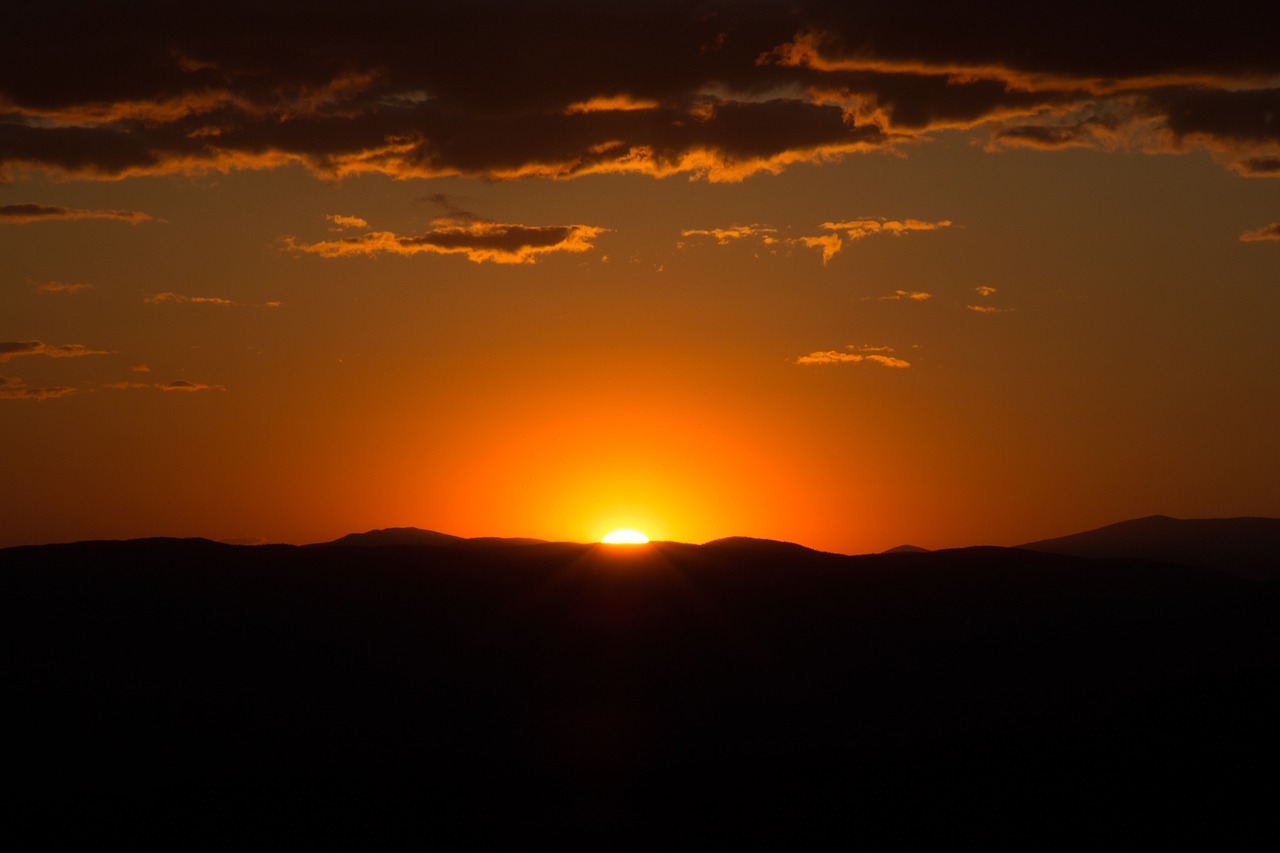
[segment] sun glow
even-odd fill
[[[637,530],[624,528],[611,531],[602,538],[601,542],[607,544],[645,544],[649,542],[648,537],[643,533]]]

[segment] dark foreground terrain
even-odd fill
[[[992,548],[844,557],[754,539],[635,547],[442,539],[373,547],[356,539],[329,546],[228,546],[201,540],[145,540],[0,550],[0,590],[6,699],[4,768],[12,789],[2,831],[28,848],[58,842],[134,841],[134,846],[480,846],[494,840],[625,846],[876,842],[877,848],[981,842],[1122,847],[1173,839],[1231,847],[1276,837],[1280,743],[1280,591],[1276,585],[1194,567]]]

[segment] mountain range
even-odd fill
[[[658,844],[946,846],[968,843],[1066,846],[1173,842],[1225,846],[1278,839],[1275,768],[1280,765],[1280,586],[1265,570],[1275,551],[1275,520],[1143,520],[1018,548],[985,547],[845,556],[755,538],[626,546],[461,537],[410,529],[373,531],[311,546],[234,546],[204,540],[153,539],[11,548],[0,551],[0,652],[8,686],[6,768],[17,789],[6,804],[6,833],[27,848],[112,841],[140,847],[263,845],[372,847],[510,845],[541,837],[636,848]],[[1169,541],[1183,542],[1175,561],[1153,559]],[[1093,548],[1092,557],[1054,551]]]

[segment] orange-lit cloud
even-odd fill
[[[143,302],[156,305],[165,304],[205,304],[226,307],[237,306],[238,302],[217,297],[188,296],[171,292],[160,292],[143,298]]]
[[[568,105],[565,109],[565,113],[571,115],[575,114],[596,112],[648,110],[658,108],[658,102],[653,100],[638,100],[624,94],[610,96],[599,96]]]
[[[857,363],[867,361],[893,368],[909,368],[910,363],[900,358],[885,354],[893,349],[886,347],[879,347],[848,345],[843,350],[817,351],[794,359],[797,365],[822,365],[848,363]]]
[[[70,283],[55,281],[47,281],[38,283],[36,287],[36,292],[44,294],[51,294],[56,293],[61,294],[72,295],[83,291],[96,289],[96,285],[84,283]]]
[[[193,382],[186,380],[176,380],[166,383],[145,383],[122,381],[103,384],[103,388],[113,390],[125,390],[154,389],[167,393],[171,392],[190,393],[210,390],[225,391],[224,387],[220,385],[215,385]]]
[[[124,210],[95,210],[43,205],[32,203],[21,203],[0,206],[0,223],[22,224],[47,221],[95,219],[104,219],[128,222],[132,224],[148,221],[152,221],[152,217],[144,213]]]
[[[824,267],[842,248],[843,244],[840,236],[833,234],[814,236],[807,236],[799,238],[800,242],[808,248],[817,248],[821,249]]]
[[[919,302],[926,301],[932,298],[932,293],[917,291],[895,290],[894,294],[876,297],[867,297],[867,299],[873,299],[877,301],[912,301]]]
[[[20,342],[0,342],[0,362],[5,362],[16,356],[35,355],[43,355],[55,358],[67,358],[111,354],[106,351],[94,350],[79,344],[52,345],[37,341],[22,341]]]
[[[150,372],[149,364],[144,363],[140,363],[132,366],[130,370],[134,372]]]
[[[986,297],[993,295],[998,291],[996,287],[985,285],[981,285],[974,288],[974,291],[981,296]]]
[[[1280,240],[1280,223],[1271,223],[1271,224],[1247,231],[1240,235],[1240,241],[1245,242],[1270,241],[1276,241]]]
[[[766,225],[753,224],[709,229],[687,229],[680,232],[682,237],[710,237],[720,245],[727,245],[738,240],[755,240],[775,251],[779,248],[798,246],[821,249],[824,266],[843,249],[844,244],[839,234],[805,235],[794,237],[784,235],[776,228]],[[821,229],[842,232],[852,241],[874,234],[883,233],[899,236],[914,231],[930,231],[949,227],[953,224],[948,220],[929,222],[913,219],[898,221],[881,217],[822,223]],[[677,243],[677,247],[683,248],[684,243]]]
[[[681,231],[681,237],[711,237],[720,245],[727,245],[733,241],[751,238],[759,239],[767,245],[778,241],[776,236],[778,232],[776,228],[755,224],[750,225],[737,225],[726,228],[700,229],[687,229]]]
[[[293,250],[333,258],[356,255],[399,254],[462,254],[473,262],[532,263],[545,254],[560,252],[580,253],[593,249],[593,240],[607,229],[583,225],[549,226],[531,226],[478,221],[459,221],[457,217],[435,220],[432,228],[420,234],[403,236],[384,231],[376,231],[337,240],[303,243],[291,237],[285,239],[286,245]]]
[[[848,239],[855,240],[876,234],[884,233],[900,236],[915,231],[931,231],[951,227],[953,222],[946,220],[930,222],[915,219],[897,220],[887,220],[883,218],[865,218],[839,222],[824,222],[821,227],[828,230],[844,232]]]
[[[10,399],[33,400],[39,401],[61,397],[74,393],[76,389],[64,386],[42,387],[30,387],[22,380],[16,377],[0,376],[0,399]]]
[[[360,217],[340,215],[327,215],[325,218],[336,225],[339,228],[368,228],[368,222]]]
[[[993,306],[981,305],[967,305],[966,308],[971,311],[984,314],[1007,313],[1012,313],[1015,309],[1011,308],[1001,308]]]

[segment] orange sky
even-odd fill
[[[13,49],[0,59],[0,423],[6,450],[0,545],[160,535],[280,542],[320,541],[368,528],[411,525],[453,533],[589,540],[622,525],[684,542],[751,534],[853,554],[901,545],[1014,544],[1139,516],[1280,516],[1280,182],[1280,66],[1270,39],[1218,21],[1105,18],[996,4],[983,28],[904,9],[871,15],[824,3],[609,8],[586,4],[423,6],[375,2],[360,16],[324,4],[200,20],[159,5],[165,26],[44,7],[18,13]]]

